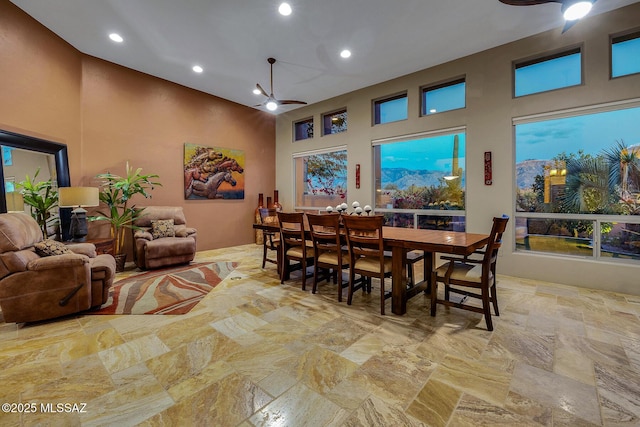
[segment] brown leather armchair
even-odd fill
[[[73,253],[40,257],[34,246],[43,241],[42,233],[37,222],[26,213],[17,212],[0,214],[0,307],[5,322],[32,322],[54,318],[79,312],[103,305],[107,300],[109,289],[113,282],[115,274],[115,259],[110,255],[96,255],[95,246],[88,243],[67,246]]]
[[[194,259],[196,251],[196,230],[186,226],[186,221],[182,207],[160,206],[150,206],[144,208],[142,215],[133,224],[139,228],[134,233],[134,255],[136,265],[142,269],[152,269],[172,265],[188,263]]]

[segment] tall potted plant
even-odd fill
[[[97,211],[101,215],[90,218],[94,220],[105,220],[110,222],[111,236],[114,240],[114,250],[120,271],[121,271],[127,256],[124,251],[125,231],[128,228],[132,229],[136,228],[133,224],[136,219],[141,216],[143,210],[137,209],[131,202],[131,198],[138,193],[147,199],[151,197],[150,191],[161,184],[154,180],[160,176],[153,174],[142,174],[142,168],[132,169],[127,161],[124,177],[109,172],[97,175],[97,178],[101,180],[99,197],[101,202],[106,205],[107,211]]]
[[[31,215],[38,223],[43,233],[45,239],[49,238],[48,228],[57,224],[59,220],[58,216],[54,214],[54,210],[58,205],[58,193],[51,180],[43,181],[35,181],[41,169],[37,169],[32,180],[27,174],[25,179],[17,184],[23,197],[24,203],[30,206],[30,211]]]

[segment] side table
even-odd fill
[[[98,238],[96,239],[88,239],[83,243],[90,243],[94,244],[96,248],[96,252],[98,255],[103,254],[107,254],[114,255],[114,238]]]

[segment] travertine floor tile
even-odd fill
[[[300,289],[299,275],[282,285],[272,264],[261,270],[261,245],[247,245],[197,253],[197,260],[238,262],[238,268],[186,315],[108,316],[85,314],[34,324],[0,324],[0,398],[5,402],[87,402],[86,413],[52,414],[0,414],[0,426],[152,425],[279,426],[515,426],[640,426],[640,297],[502,276],[497,276],[501,317],[493,316],[495,331],[489,332],[480,314],[439,306],[436,318],[429,315],[429,298],[422,293],[408,301],[406,316],[393,315],[387,300],[387,315],[380,316],[377,289],[370,295],[357,294],[352,305],[337,302],[335,285],[323,283],[317,295]],[[138,274],[135,269],[118,274],[118,278]]]

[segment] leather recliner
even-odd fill
[[[138,229],[134,230],[134,250],[135,262],[138,267],[144,270],[158,268],[166,266],[188,263],[194,259],[196,251],[196,230],[186,226],[186,221],[182,207],[160,206],[150,206],[144,208],[141,216],[134,221],[134,226]],[[153,224],[159,222],[168,220],[174,222],[167,231],[168,236],[154,236]]]
[[[100,306],[107,301],[108,293],[115,277],[115,261],[112,255],[96,255],[95,246],[89,243],[71,245],[67,246],[73,253],[59,255],[39,256],[34,245],[43,241],[43,235],[38,224],[30,215],[20,212],[0,214],[0,307],[5,322],[31,322],[50,319],[79,312]]]

